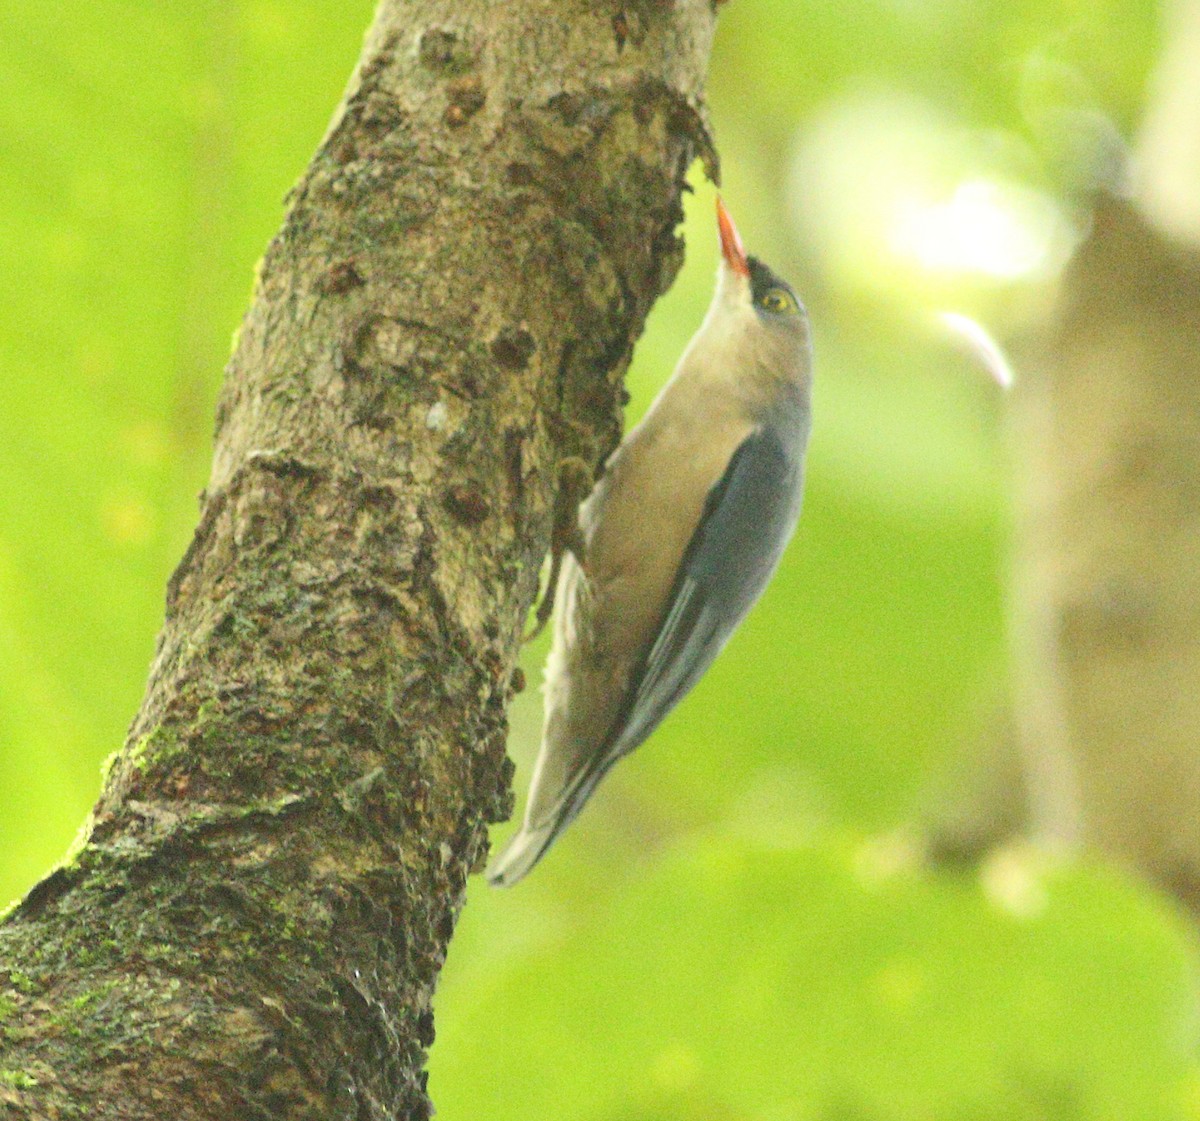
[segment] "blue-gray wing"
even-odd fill
[[[699,524],[687,548],[662,623],[634,681],[623,714],[609,734],[607,749],[594,756],[569,782],[554,810],[533,832],[523,831],[491,872],[493,882],[510,883],[525,875],[578,813],[613,764],[641,744],[705,672],[768,582],[799,516],[809,418],[806,406],[788,401],[774,423],[753,431],[737,448],[719,482],[711,489]]]
[[[804,440],[794,432],[768,425],[753,431],[735,451],[722,477],[709,494],[701,520],[687,548],[663,621],[633,686],[626,716],[616,730],[603,769],[641,744],[706,671],[769,581],[798,518],[801,500]]]

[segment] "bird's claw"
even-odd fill
[[[579,507],[593,485],[593,473],[589,465],[579,457],[569,457],[559,462],[550,555],[551,563],[546,588],[536,609],[534,625],[522,638],[527,643],[539,636],[552,616],[564,554],[569,551],[582,569],[586,572],[585,545],[578,518]]]

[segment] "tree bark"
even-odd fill
[[[488,825],[511,812],[504,718],[524,621],[551,536],[561,465],[582,460],[593,471],[619,436],[622,374],[649,307],[679,268],[682,177],[695,154],[713,157],[700,99],[715,17],[711,0],[507,0],[382,0],[354,77],[266,255],[219,401],[214,464],[195,537],[168,587],[166,618],[144,702],[73,853],[8,915],[0,931],[0,1101],[13,1118],[423,1118],[430,1114],[422,1067],[433,1033],[430,999],[470,874],[485,861]]]

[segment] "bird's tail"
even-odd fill
[[[487,870],[487,879],[491,885],[499,887],[511,886],[529,873],[550,846],[558,832],[552,821],[533,829],[526,823]]]
[[[564,829],[573,821],[596,787],[616,760],[617,756],[607,755],[593,761],[574,777],[551,811],[543,816],[536,823],[526,822],[488,869],[487,878],[491,886],[506,887],[517,882],[532,870]]]

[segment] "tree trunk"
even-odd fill
[[[382,0],[352,82],[265,258],[219,402],[214,465],[195,538],[169,584],[166,618],[144,703],[74,851],[9,914],[0,930],[0,1100],[10,1117],[171,1118],[421,1118],[430,1113],[421,1066],[434,1033],[429,1002],[471,871],[483,866],[489,825],[510,813],[505,714],[521,632],[551,535],[561,465],[581,461],[594,470],[619,435],[622,374],[649,307],[679,267],[682,177],[695,153],[712,154],[700,100],[715,14],[710,0],[598,4],[591,0]]]
[[[1200,355],[1200,256],[1156,232],[1129,203],[1106,198],[1098,201],[1091,234],[1067,272],[1058,321],[1022,391],[1020,442],[1026,459],[1017,566],[1019,713],[1035,829],[1080,842],[1145,872],[1195,909],[1200,903],[1200,520]]]
[[[934,813],[936,844],[942,851],[976,853],[1026,821],[1038,837],[1082,844],[1146,875],[1200,916],[1200,432],[1200,193],[1195,172],[1200,165],[1200,1],[1180,0],[1169,8],[1169,40],[1141,137],[1137,204],[1105,196],[1097,198],[1089,232],[1064,277],[1053,320],[1025,356],[1014,400],[1014,449],[1020,475],[1012,601],[1017,694],[1014,718],[999,722],[994,750]]]

